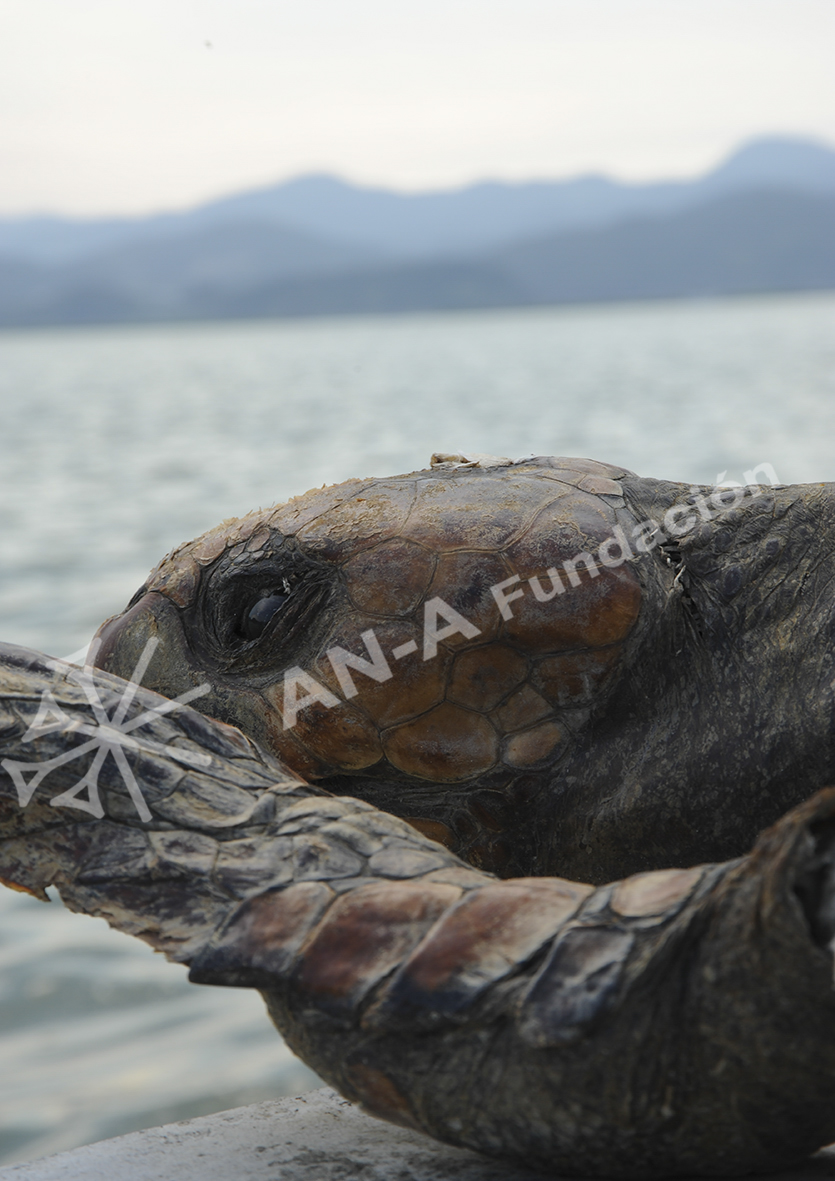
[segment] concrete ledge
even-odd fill
[[[327,1087],[298,1098],[263,1103],[119,1137],[32,1162],[0,1168],[0,1181],[171,1181],[316,1181],[472,1181],[534,1181],[535,1173],[495,1162],[467,1151],[441,1145],[420,1135],[380,1122],[360,1112]],[[835,1178],[835,1149],[826,1149],[799,1168],[771,1176],[772,1181],[818,1181],[822,1178]]]

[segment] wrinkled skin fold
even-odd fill
[[[835,997],[832,986],[832,861],[835,791],[825,790],[781,819],[746,855],[724,863],[646,873],[597,887],[553,877],[500,879],[470,865],[405,822],[359,799],[308,785],[239,731],[184,707],[162,716],[165,701],[145,689],[133,690],[126,720],[149,714],[125,753],[147,810],[145,820],[113,756],[100,763],[95,792],[71,794],[96,752],[51,767],[24,807],[20,802],[34,782],[24,767],[81,749],[98,723],[89,692],[92,685],[112,718],[127,687],[114,675],[73,670],[22,649],[0,645],[0,875],[7,884],[39,894],[54,883],[69,907],[104,918],[190,967],[194,981],[260,988],[274,1022],[295,1051],[342,1093],[374,1114],[447,1141],[568,1175],[642,1177],[737,1174],[779,1168],[835,1139]],[[41,712],[46,690],[54,714]]]

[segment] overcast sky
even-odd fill
[[[48,210],[84,214],[139,212],[176,207],[311,171],[333,172],[357,181],[410,189],[458,185],[477,178],[562,177],[593,169],[633,179],[699,173],[746,138],[769,133],[800,134],[835,142],[835,0],[291,0],[0,0],[0,213]]]

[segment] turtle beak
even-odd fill
[[[105,621],[99,629],[93,641],[94,648],[93,665],[130,681],[140,681],[146,687],[172,699],[205,680],[205,675],[192,659],[175,606],[164,594],[151,590],[125,612]]]
[[[189,644],[179,608],[167,595],[158,591],[149,591],[125,612],[105,621],[96,633],[92,661],[94,666],[154,691],[170,699],[186,698],[201,713],[238,728],[268,750],[274,749],[272,712],[258,693],[240,681],[230,682],[201,663]],[[299,775],[319,774],[319,768],[307,753],[293,765]]]

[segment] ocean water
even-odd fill
[[[781,482],[835,480],[835,295],[423,316],[0,333],[0,638],[63,656],[82,648],[101,619],[121,609],[161,554],[223,519],[328,482],[423,468],[433,451],[480,451],[516,458],[532,454],[579,455],[623,464],[642,474],[703,483],[737,480],[760,464],[770,464]],[[260,997],[247,991],[190,986],[183,970],[97,921],[3,890],[0,906],[0,1162],[27,1159],[130,1130],[316,1086],[318,1079],[290,1054],[268,1023]]]

